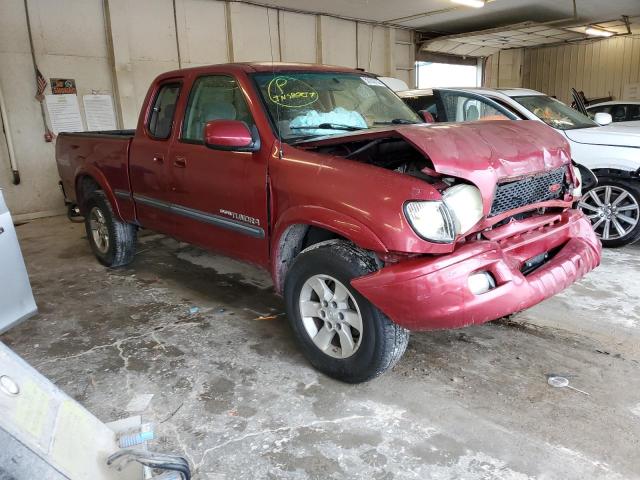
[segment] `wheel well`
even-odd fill
[[[344,239],[344,237],[336,233],[326,229],[305,224],[296,224],[288,227],[280,237],[278,247],[275,253],[274,270],[274,278],[276,291],[281,293],[284,286],[284,282],[287,272],[296,256],[303,250],[310,246],[327,240],[336,239]]]
[[[84,206],[86,199],[90,197],[93,192],[101,189],[100,185],[91,177],[87,175],[84,175],[77,180],[76,185],[76,195],[77,205],[83,215],[84,213]]]
[[[607,168],[602,168],[598,169],[592,169],[593,173],[599,178],[605,177],[623,179],[639,179],[640,169],[635,171],[629,171],[617,169]]]

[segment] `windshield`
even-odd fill
[[[302,140],[319,136],[344,134],[349,131],[367,129],[390,124],[421,123],[420,118],[398,97],[386,86],[376,78],[357,74],[325,72],[289,72],[285,73],[262,73],[253,75],[273,123],[278,129],[283,140],[288,141]]]
[[[567,130],[599,126],[593,120],[556,99],[542,95],[535,95],[533,96],[521,96],[512,98],[519,103],[551,127],[561,130]]]

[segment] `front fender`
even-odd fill
[[[388,251],[383,242],[365,225],[353,218],[343,213],[323,207],[312,205],[298,206],[289,208],[281,215],[276,224],[274,231],[274,240],[273,244],[277,247],[278,241],[287,228],[296,224],[301,224],[319,227],[333,232],[348,239],[361,248],[383,253]]]
[[[335,233],[351,241],[361,248],[383,253],[388,251],[383,242],[367,227],[348,215],[323,207],[311,205],[289,207],[279,218],[274,228],[271,246],[271,271],[276,291],[281,292],[283,287],[283,279],[290,263],[297,254],[309,226],[319,227]]]
[[[608,169],[629,172],[636,172],[640,167],[640,148],[615,146],[583,144],[575,142],[571,142],[572,157],[577,163],[585,166],[592,170]]]

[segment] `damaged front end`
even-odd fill
[[[535,122],[488,122],[483,124],[428,126],[410,126],[379,132],[319,140],[303,147],[322,153],[369,164],[422,180],[437,190],[440,198],[407,198],[404,204],[404,217],[421,240],[432,245],[448,245],[448,251],[421,252],[397,251],[382,255],[385,265],[380,271],[353,280],[351,285],[398,324],[413,330],[456,328],[492,320],[530,307],[566,288],[600,263],[601,246],[585,216],[571,207],[580,180],[571,165],[568,146],[562,137]]]
[[[469,235],[533,216],[559,212],[570,207],[579,180],[570,164],[567,143],[553,132],[541,132],[537,122],[492,122],[484,125],[407,126],[329,138],[303,143],[302,148],[326,155],[348,159],[406,175],[426,182],[438,192],[441,198],[426,201],[420,198],[407,198],[403,206],[404,215],[418,237],[428,242],[443,244],[451,244],[465,241]]]

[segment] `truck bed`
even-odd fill
[[[111,131],[99,131],[68,133],[61,133],[58,137],[56,145],[56,154],[58,169],[67,202],[72,203],[77,203],[77,189],[75,183],[84,173],[99,182],[109,197],[117,191],[129,192],[128,158],[131,141],[134,136],[135,130],[113,130]]]
[[[133,137],[135,133],[135,129],[124,129],[120,130],[115,130],[93,131],[82,132],[66,133],[60,133],[59,136],[72,136],[93,137],[91,138],[107,136],[126,137]]]

